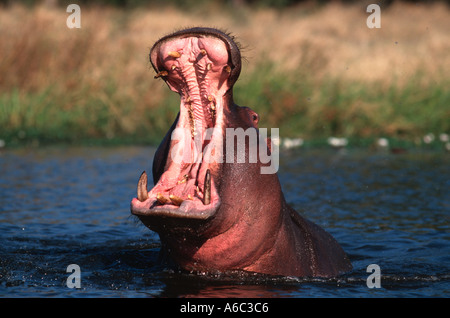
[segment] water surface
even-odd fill
[[[310,150],[282,151],[279,176],[287,201],[298,211],[333,234],[348,254],[354,267],[353,271],[339,278],[321,279],[276,278],[259,275],[221,275],[211,276],[176,272],[158,265],[159,238],[130,215],[129,202],[135,195],[137,179],[143,170],[151,171],[153,148],[125,147],[121,148],[50,148],[27,150],[0,150],[0,297],[450,297],[450,234],[449,230],[450,202],[450,154],[434,152],[415,152],[398,155],[362,150]],[[78,264],[81,270],[81,289],[67,288],[66,281],[70,274],[66,272],[68,264]],[[368,264],[378,264],[381,270],[381,288],[368,288],[366,282],[369,275],[366,271]]]

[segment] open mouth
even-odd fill
[[[206,219],[214,215],[220,205],[220,199],[214,178],[222,152],[223,143],[222,132],[223,122],[224,96],[230,87],[228,81],[233,66],[227,45],[222,39],[208,34],[188,34],[183,36],[169,37],[156,43],[150,52],[150,59],[157,72],[156,78],[162,78],[172,90],[180,94],[180,115],[170,142],[170,148],[163,173],[153,189],[147,192],[147,173],[143,173],[138,183],[137,198],[132,200],[131,207],[132,214],[183,218]]]

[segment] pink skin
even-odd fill
[[[181,99],[180,112],[180,119],[176,127],[191,131],[192,126],[190,121],[193,120],[196,134],[194,138],[198,137],[203,149],[209,144],[211,140],[204,140],[205,128],[213,128],[216,117],[211,114],[210,104],[214,103],[215,113],[221,113],[222,105],[222,100],[215,97],[222,97],[229,88],[226,81],[230,74],[226,70],[228,55],[224,42],[216,38],[206,38],[188,37],[174,40],[167,44],[160,47],[156,57],[162,64],[163,69],[170,70],[170,74],[167,78],[167,84],[174,91],[180,94]],[[155,205],[158,194],[168,198],[171,194],[186,200],[179,206],[169,203],[152,209],[155,211],[179,213],[201,218],[217,209],[220,202],[215,183],[211,182],[211,202],[207,205],[203,204],[205,174],[208,169],[213,170],[207,163],[195,163],[197,159],[191,156],[184,157],[182,162],[176,162],[169,156],[166,164],[167,168],[154,188],[148,193],[149,199],[144,202],[134,199],[133,204],[135,210],[146,210]],[[190,147],[190,152],[194,153],[194,142],[182,140],[183,145],[173,146],[174,152],[178,149],[187,151],[186,147]],[[189,107],[192,107],[191,115],[189,115]]]
[[[224,144],[225,128],[257,129],[258,115],[249,108],[236,106],[233,101],[232,88],[240,72],[240,56],[239,49],[230,37],[215,29],[195,28],[177,32],[161,39],[153,47],[150,53],[150,60],[157,73],[171,89],[180,95],[180,113],[156,152],[153,165],[154,187],[147,192],[147,175],[143,174],[138,184],[138,197],[131,201],[131,210],[147,227],[159,233],[162,244],[162,253],[184,270],[208,272],[241,270],[273,275],[306,276],[336,276],[351,269],[351,265],[343,250],[330,234],[311,222],[303,218],[286,203],[276,174],[261,174],[262,162],[248,163],[248,151],[245,163],[221,163],[220,156],[225,149]],[[196,161],[195,155],[209,153],[208,160]],[[205,177],[208,172],[211,180],[209,199]],[[208,136],[204,133],[213,127],[215,132]],[[185,132],[184,138],[175,138],[180,131]],[[178,198],[184,200],[180,205]],[[177,198],[170,199],[171,194]]]

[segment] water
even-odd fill
[[[420,152],[398,155],[366,151],[301,150],[281,153],[279,175],[286,199],[295,209],[333,234],[347,252],[354,267],[353,271],[339,278],[319,279],[278,278],[245,274],[211,276],[177,272],[160,266],[157,261],[159,248],[158,236],[140,224],[129,212],[129,202],[135,195],[137,180],[142,170],[151,171],[151,162],[154,150],[149,148],[126,147],[122,148],[50,148],[30,150],[0,150],[0,297],[293,297],[450,297],[450,236],[449,232],[450,198],[450,154],[434,152]],[[66,282],[70,274],[65,271],[70,263],[79,265],[81,272],[81,289],[68,288]],[[366,271],[368,264],[379,264],[381,271],[381,288],[368,288],[366,283],[369,275]]]

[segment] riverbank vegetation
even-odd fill
[[[365,23],[369,14],[361,3],[346,5],[333,2],[325,4],[307,2],[283,8],[257,7],[236,0],[233,5],[214,1],[199,7],[158,6],[152,5],[127,8],[81,4],[81,29],[70,29],[65,25],[68,14],[65,7],[43,5],[27,6],[16,4],[0,7],[0,141],[7,146],[65,143],[76,144],[156,144],[169,128],[179,108],[179,100],[160,79],[156,81],[148,59],[149,49],[158,38],[177,29],[197,25],[218,27],[232,32],[241,44],[244,58],[241,77],[235,86],[235,100],[237,104],[250,107],[261,115],[260,127],[278,127],[282,138],[300,138],[304,140],[325,140],[332,136],[345,138],[358,145],[382,138],[413,144],[422,144],[426,135],[448,135],[450,130],[450,8],[445,3],[419,4],[396,2],[381,8],[381,29],[369,29]]]

